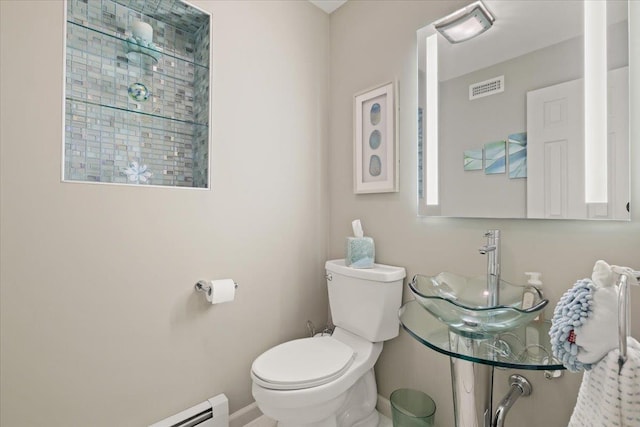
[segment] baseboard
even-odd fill
[[[255,401],[230,415],[229,420],[229,427],[243,427],[262,416],[262,414]]]
[[[244,427],[262,416],[262,414],[255,401],[245,407],[231,414],[229,418],[229,427]],[[391,411],[390,401],[381,395],[377,395],[377,404],[376,409],[383,415],[389,418],[392,418]]]
[[[391,419],[392,417],[391,408],[390,400],[380,395],[378,395],[376,409],[383,415]]]

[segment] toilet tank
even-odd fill
[[[329,300],[333,323],[340,328],[347,330],[372,342],[378,342],[392,339],[398,335],[399,329],[398,311],[401,305],[403,280],[406,274],[405,268],[378,264],[374,264],[374,268],[364,269],[358,269],[345,266],[344,259],[327,261],[325,265],[327,280]]]

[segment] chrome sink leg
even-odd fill
[[[520,396],[529,396],[532,391],[532,386],[526,378],[520,375],[514,374],[509,377],[509,382],[511,389],[498,405],[493,423],[493,427],[504,427],[505,418],[508,412]]]
[[[450,357],[450,361],[455,423],[455,427],[491,427],[493,420],[493,409],[492,402],[494,374],[494,367],[488,364],[475,363],[461,358]],[[481,346],[486,346],[485,340],[472,339],[463,337],[450,330],[449,337],[451,350],[459,354],[473,355]]]

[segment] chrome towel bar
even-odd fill
[[[619,366],[619,374],[621,371],[623,366],[627,359],[627,339],[630,333],[630,313],[629,308],[630,292],[627,274],[620,274],[617,282],[618,290],[618,330],[619,352],[618,364]],[[632,271],[631,275],[635,277],[636,282],[640,281],[640,271]]]

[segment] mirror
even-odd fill
[[[594,1],[527,1],[485,0],[484,5],[495,18],[493,26],[475,38],[453,44],[437,32],[433,24],[418,30],[418,215],[431,216],[495,218],[606,219],[629,220],[630,177],[629,152],[628,1],[624,0]]]
[[[62,179],[66,182],[83,182],[190,188],[209,188],[210,102],[210,79],[211,15],[181,0],[162,2],[155,0],[104,0],[100,1],[68,0],[66,4],[66,16],[64,129]]]

